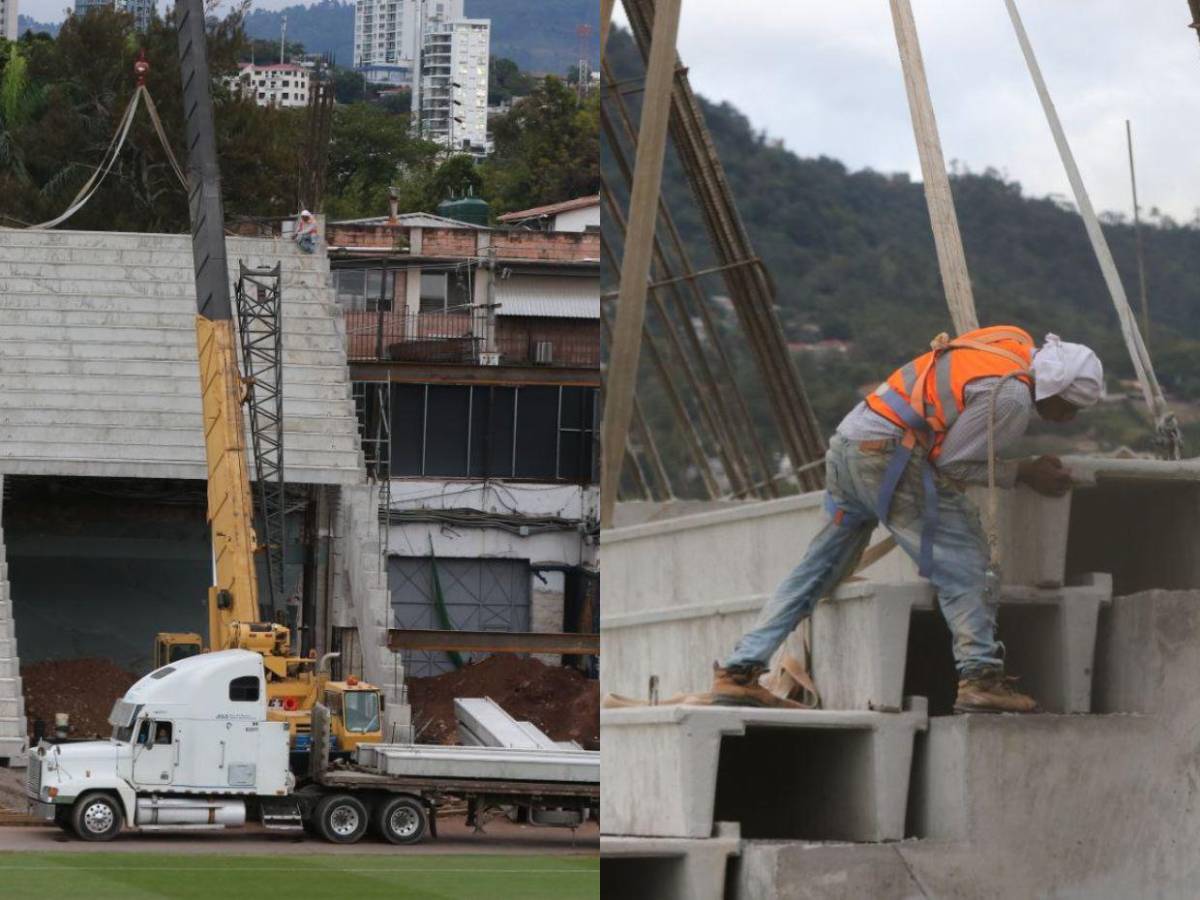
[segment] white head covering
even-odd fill
[[[308,218],[312,217],[312,213],[307,209],[303,209],[300,214],[300,218]]]
[[[1083,345],[1062,341],[1056,334],[1047,334],[1043,346],[1034,353],[1031,368],[1034,376],[1036,401],[1059,395],[1076,407],[1085,408],[1093,405],[1104,397],[1104,379],[1101,361],[1091,349]]]

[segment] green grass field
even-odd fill
[[[72,898],[138,900],[169,898],[277,900],[296,897],[359,900],[370,898],[449,900],[502,900],[506,898],[569,900],[600,897],[599,856],[425,855],[400,851],[392,855],[325,854],[304,856],[236,856],[197,854],[73,852],[69,853],[0,853],[0,898]]]

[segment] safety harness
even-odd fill
[[[918,566],[919,575],[926,578],[932,573],[934,540],[939,516],[939,505],[934,466],[930,456],[958,416],[960,410],[950,388],[949,355],[957,350],[973,350],[1000,356],[1016,364],[1018,368],[1002,377],[1029,376],[1028,361],[1016,353],[995,344],[1005,340],[1033,348],[1032,340],[1024,331],[1006,328],[991,328],[952,339],[945,332],[935,337],[921,369],[916,371],[914,363],[904,368],[915,375],[909,397],[905,397],[885,381],[874,393],[904,425],[904,432],[890,459],[881,481],[875,512],[880,522],[887,522],[896,489],[913,456],[918,458],[924,497],[924,510]],[[837,523],[854,528],[864,523],[863,516],[838,505],[832,494],[826,493],[826,506]],[[937,373],[941,417],[935,405],[927,401],[927,383],[931,373]]]

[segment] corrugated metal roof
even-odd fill
[[[500,305],[497,313],[501,316],[529,316],[592,319],[600,319],[599,278],[560,276],[513,275],[496,283],[496,302]]]
[[[520,211],[511,212],[497,217],[499,222],[513,222],[531,218],[558,214],[576,209],[599,205],[600,199],[598,195],[591,195]]]
[[[450,228],[472,229],[477,230],[483,227],[478,225],[424,212],[398,214],[396,221],[397,226],[405,227]],[[372,217],[331,221],[328,225],[385,225],[389,223],[389,217],[385,215]]]

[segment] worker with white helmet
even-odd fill
[[[1066,422],[1104,397],[1103,365],[1091,349],[1049,335],[1037,350],[1029,333],[1009,325],[974,330],[953,340],[941,334],[926,353],[899,369],[843,419],[831,441],[826,458],[826,506],[829,518],[798,565],[764,607],[754,627],[744,635],[724,663],[714,667],[713,702],[733,705],[794,706],[758,684],[770,658],[794,629],[855,565],[876,526],[882,522],[937,590],[939,606],[953,635],[953,650],[959,679],[956,712],[1033,712],[1036,701],[1016,690],[1004,672],[1003,649],[996,639],[997,584],[977,510],[962,490],[967,483],[987,484],[989,420],[997,454],[1023,435],[1033,412],[1050,422]],[[1070,475],[1057,457],[1043,456],[1033,460],[997,462],[994,479],[1002,487],[1022,482],[1042,494],[1061,495],[1070,487]]]
[[[308,210],[304,208],[300,213],[293,235],[293,239],[302,251],[308,253],[315,253],[319,232],[314,215]]]

